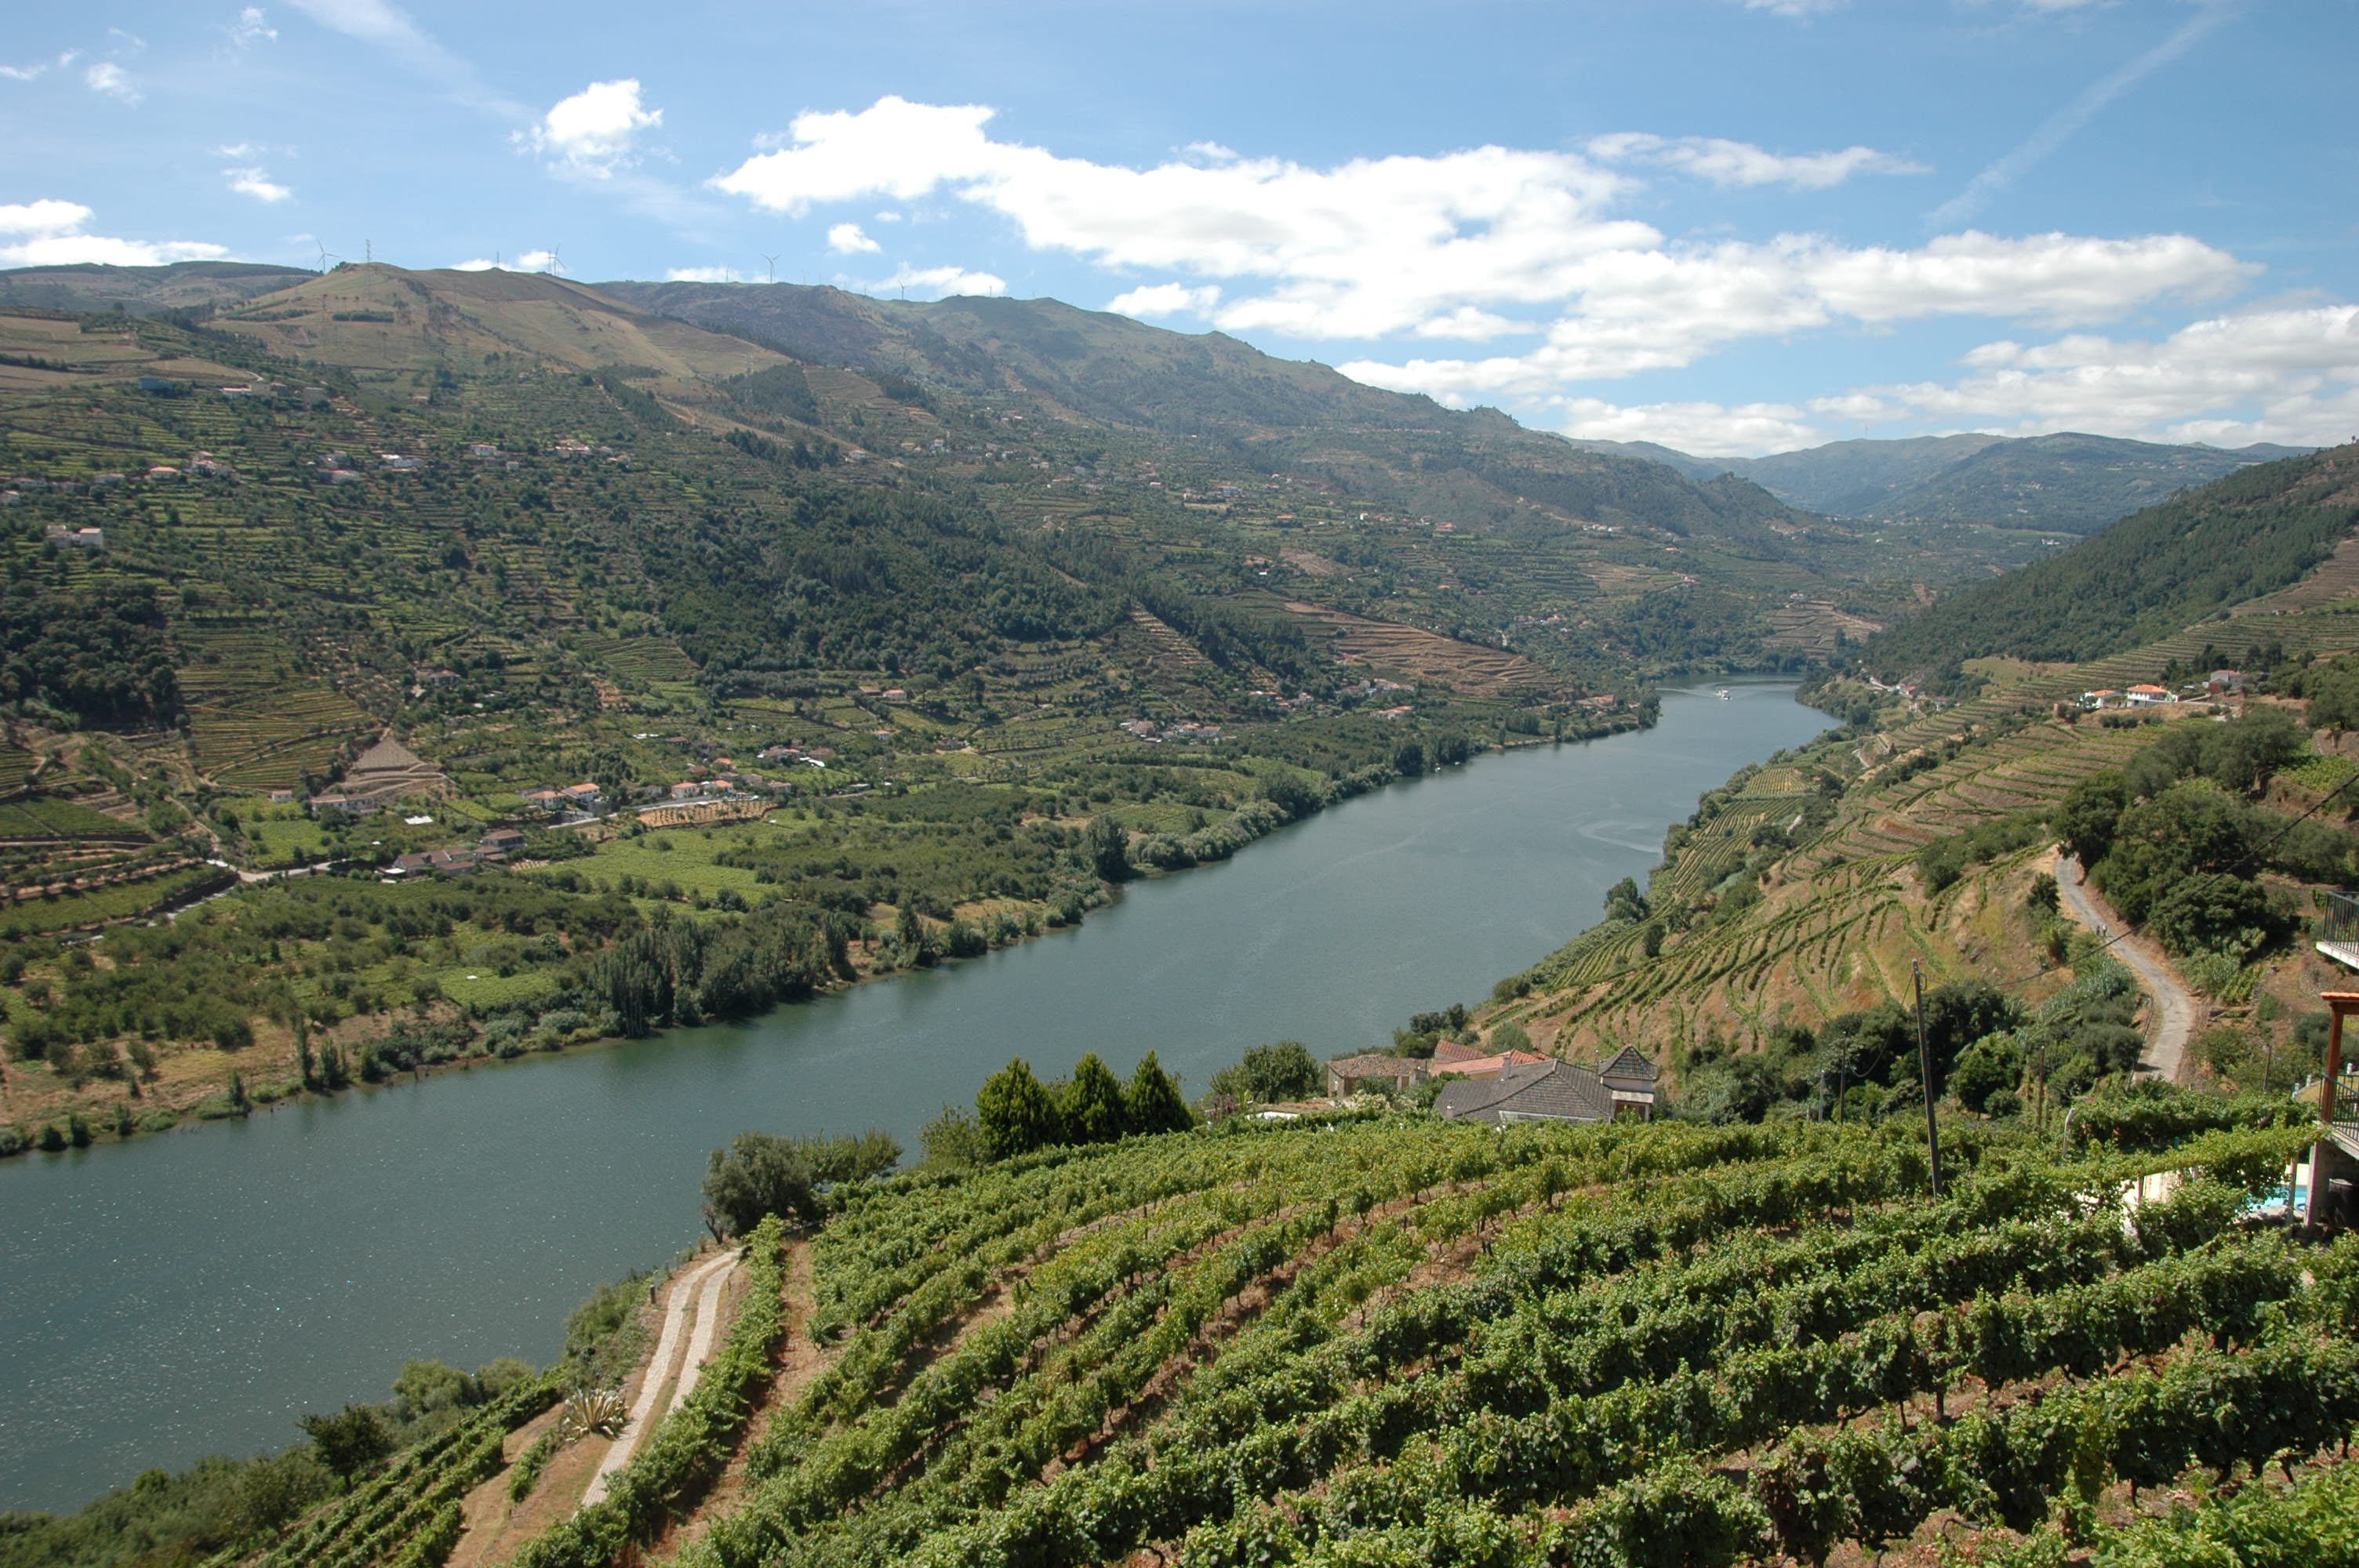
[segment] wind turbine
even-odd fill
[[[327,264],[332,254],[325,251],[323,243],[315,239],[315,244],[318,248],[320,272],[323,275],[328,269]],[[341,262],[342,256],[337,256],[333,258]]]
[[[765,254],[766,281],[771,285],[775,285],[775,261],[778,258],[774,254]]]

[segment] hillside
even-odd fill
[[[2359,523],[2359,445],[2256,466],[2125,519],[2073,548],[2003,578],[1962,589],[1867,645],[1862,663],[1889,681],[1915,672],[1953,672],[1962,660],[1995,654],[2033,660],[2092,660],[2162,637],[2190,622],[2288,587],[2325,559]]]
[[[840,1185],[815,1238],[788,1241],[773,1218],[743,1237],[742,1294],[711,1362],[588,1507],[572,1506],[612,1443],[584,1426],[587,1395],[549,1411],[567,1376],[615,1377],[614,1325],[651,1333],[632,1280],[577,1314],[579,1357],[547,1372],[474,1377],[417,1362],[391,1414],[422,1435],[384,1458],[334,1445],[354,1415],[283,1457],[147,1480],[68,1521],[23,1518],[0,1549],[10,1568],[147,1540],[255,1568],[429,1561],[568,1568],[659,1560],[696,1568],[805,1564],[1381,1563],[1730,1565],[1883,1553],[2036,1552],[2060,1562],[2070,1541],[2125,1566],[2266,1522],[2288,1561],[2327,1561],[2359,1511],[2336,1449],[2359,1425],[2350,1303],[2358,1254],[2238,1217],[2309,1130],[2272,1126],[2271,1107],[2127,1098],[2071,1149],[1955,1122],[1943,1129],[1941,1192],[1930,1194],[1922,1127],[1466,1126],[1369,1111],[1288,1125],[1245,1122]],[[726,1269],[720,1254],[671,1281],[670,1301]],[[203,1509],[251,1476],[245,1508]]]
[[[1604,732],[1646,721],[1645,679],[1665,668],[1792,667],[1871,623],[1767,521],[1787,514],[1767,497],[1582,457],[1561,479],[1610,491],[1623,524],[1572,520],[1536,471],[1444,475],[1465,504],[1439,518],[1390,509],[1370,493],[1394,470],[1320,426],[1294,429],[1301,460],[1005,406],[900,374],[803,361],[542,276],[345,266],[197,318],[0,310],[0,445],[8,608],[0,719],[9,1105],[0,1148],[86,1141],[440,1063],[653,1030],[984,951],[1081,918],[1126,878],[1220,859],[1323,804],[1495,747]],[[138,924],[227,887],[168,937]]]
[[[0,307],[24,306],[71,310],[121,310],[139,316],[170,311],[199,310],[277,290],[314,275],[308,269],[246,263],[186,262],[157,266],[122,266],[91,264],[0,270]]]

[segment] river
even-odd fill
[[[1665,829],[1738,767],[1816,735],[1827,721],[1794,702],[1790,685],[1666,693],[1658,727],[1574,745],[1530,748],[1375,792],[1282,830],[1226,863],[1140,884],[1075,930],[725,1025],[441,1075],[148,1139],[0,1163],[0,1507],[71,1508],[150,1467],[285,1445],[300,1413],[384,1397],[405,1357],[551,1359],[566,1313],[600,1282],[666,1260],[697,1234],[697,1188],[708,1151],[746,1128],[793,1133],[886,1128],[915,1153],[919,1125],[1018,1054],[1052,1076],[1094,1049],[1121,1075],[1151,1047],[1192,1097],[1247,1044],[1295,1037],[1323,1056],[1382,1043],[1414,1012],[1474,1000],[1597,919],[1608,886],[1655,863]]]

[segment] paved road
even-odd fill
[[[2196,1002],[2158,953],[2141,938],[2131,936],[2114,943],[2110,951],[2129,968],[2156,1003],[2151,1018],[2156,1029],[2142,1069],[2176,1084],[2183,1076],[2186,1049],[2196,1014]],[[2095,891],[2083,885],[2084,873],[2073,857],[2059,855],[2054,867],[2062,908],[2071,917],[2104,938],[2114,938],[2123,929],[2120,920],[2104,906]]]

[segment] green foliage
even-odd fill
[[[947,1105],[921,1129],[922,1164],[957,1172],[988,1162],[992,1158],[977,1119],[961,1108]]]
[[[384,1417],[374,1406],[353,1405],[332,1414],[308,1414],[298,1422],[315,1445],[321,1462],[338,1477],[348,1481],[392,1451],[393,1435]]]
[[[2046,824],[2038,813],[2024,813],[1986,822],[1925,846],[1918,854],[1919,871],[1928,892],[1940,892],[1954,883],[1969,866],[1989,862],[2037,843],[2045,836]]]
[[[2288,1135],[2234,1130],[2149,1156],[2061,1160],[2021,1137],[1952,1128],[1949,1195],[1928,1200],[1920,1128],[1516,1125],[1500,1129],[1372,1116],[1308,1125],[1232,1122],[1219,1134],[1046,1152],[960,1175],[905,1174],[844,1214],[813,1245],[817,1336],[840,1338],[839,1353],[749,1447],[738,1502],[682,1554],[683,1568],[1082,1565],[1159,1549],[1190,1562],[1734,1563],[1889,1546],[1947,1509],[1975,1524],[2027,1530],[2119,1479],[2156,1486],[2196,1462],[2218,1470],[2312,1451],[2359,1427],[2359,1360],[2340,1328],[2359,1249],[2313,1249],[2229,1223]],[[2128,1176],[2185,1165],[2202,1173],[2181,1197],[2125,1217],[2112,1197]],[[1925,1411],[1962,1386],[1995,1395],[1944,1421]]]
[[[52,706],[92,725],[168,723],[179,710],[179,689],[165,633],[165,618],[152,589],[143,585],[102,585],[82,591],[57,590],[31,582],[16,581],[0,588],[0,701]]]
[[[1059,1097],[1058,1113],[1066,1141],[1086,1143],[1114,1141],[1123,1137],[1129,1125],[1122,1085],[1094,1052],[1084,1054]]]
[[[2210,952],[2229,957],[2229,962],[2277,946],[2293,931],[2294,918],[2285,900],[2250,879],[2213,872],[2190,874],[2175,881],[2149,907],[2147,925],[2158,939],[2172,953],[2185,955]]]
[[[2204,1132],[2295,1126],[2302,1120],[2306,1108],[2280,1097],[2255,1095],[2229,1098],[2151,1078],[2104,1087],[2082,1097],[2073,1108],[2072,1135],[2079,1143],[2127,1152],[2167,1148]]]
[[[712,1151],[702,1187],[703,1210],[719,1235],[749,1235],[764,1219],[775,1216],[792,1227],[810,1226],[825,1217],[832,1190],[841,1184],[866,1181],[895,1167],[903,1154],[897,1141],[879,1130],[855,1136],[788,1138],[749,1131],[741,1133],[728,1148]]]
[[[1248,1048],[1240,1061],[1214,1074],[1210,1087],[1214,1094],[1226,1096],[1241,1103],[1264,1103],[1302,1100],[1322,1092],[1323,1069],[1306,1045],[1298,1041],[1283,1041]]]
[[[1189,1130],[1195,1121],[1176,1083],[1161,1067],[1152,1049],[1142,1057],[1124,1092],[1125,1112],[1130,1130],[1140,1135]]]
[[[1033,1074],[1027,1063],[1019,1056],[982,1086],[976,1098],[976,1117],[985,1150],[994,1160],[1004,1160],[1064,1141],[1065,1130],[1056,1100]]]

